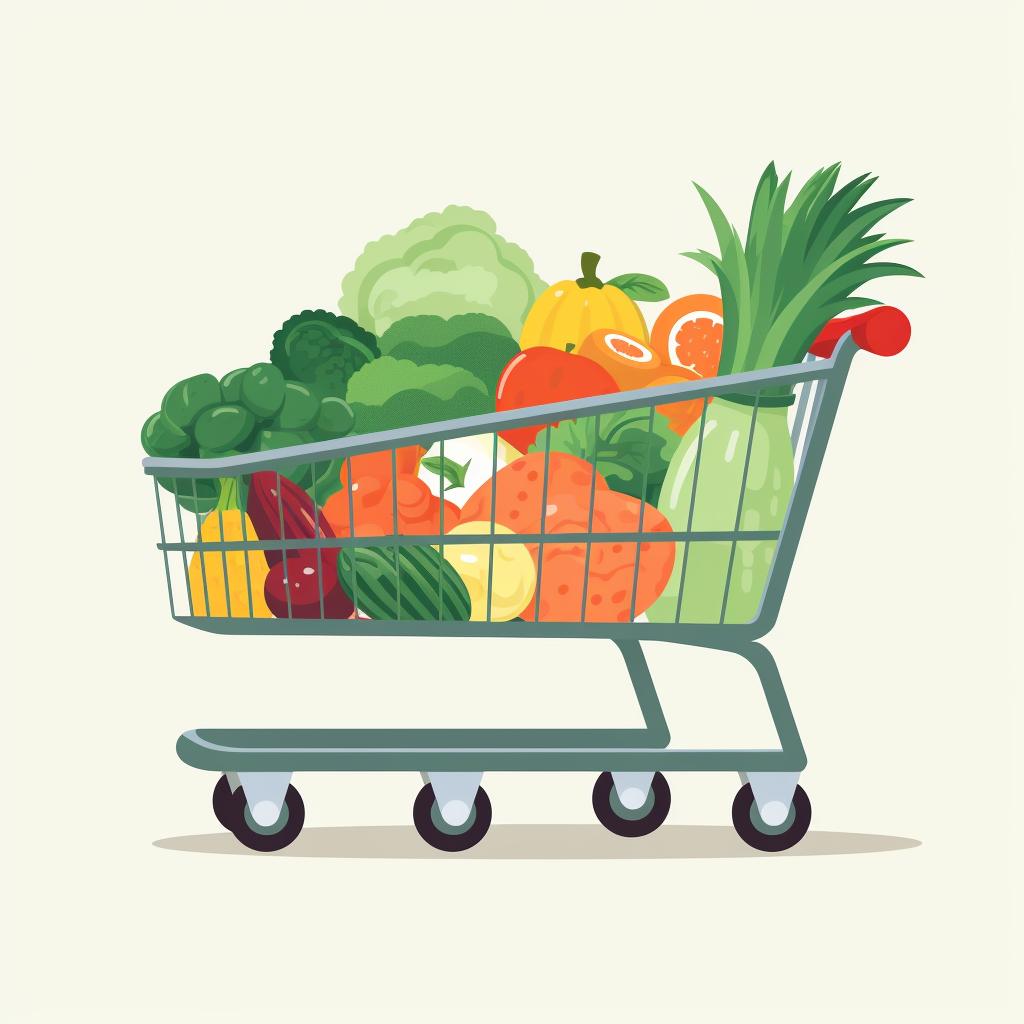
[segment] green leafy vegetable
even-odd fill
[[[210,374],[199,374],[181,381],[168,390],[164,397],[161,408],[168,420],[184,431],[190,431],[198,418],[205,410],[220,403],[222,399],[220,386],[218,380]]]
[[[328,395],[321,400],[316,420],[312,430],[318,440],[325,440],[345,436],[351,431],[354,425],[354,414],[349,404],[344,399]]]
[[[420,466],[437,475],[444,476],[446,489],[451,488],[460,488],[465,486],[467,473],[472,460],[462,464],[451,459],[432,456],[421,458]]]
[[[589,462],[593,460],[596,440],[598,472],[604,477],[610,488],[656,505],[671,458],[679,444],[679,437],[671,429],[666,417],[650,407],[561,422],[550,430],[550,450],[571,454]],[[529,450],[533,452],[544,452],[545,444],[542,434]]]
[[[499,319],[485,314],[469,313],[445,319],[438,316],[410,316],[397,321],[382,334],[379,342],[381,354],[412,361],[418,364],[445,364],[464,368],[479,378],[493,395],[503,368],[519,351],[519,346]]]
[[[857,205],[877,179],[865,173],[836,189],[841,164],[837,163],[813,173],[787,207],[790,174],[780,181],[773,162],[768,165],[759,180],[751,209],[745,245],[715,200],[701,186],[696,186],[711,219],[722,252],[717,256],[702,250],[685,254],[716,274],[721,288],[724,326],[719,372],[723,374],[801,362],[825,322],[843,311],[876,304],[877,300],[854,295],[855,290],[873,279],[889,276],[922,276],[915,270],[899,263],[869,262],[872,257],[909,240],[870,233],[879,221],[911,200],[900,198]]]
[[[285,378],[281,371],[270,363],[256,363],[241,376],[241,402],[259,419],[264,420],[275,416],[283,404],[285,396]]]
[[[285,386],[283,403],[276,416],[275,425],[284,430],[303,430],[312,428],[317,419],[321,403],[306,384],[294,381],[286,381]]]
[[[151,415],[144,423],[141,434],[142,446],[148,455],[160,457],[171,457],[182,454],[191,444],[191,437],[178,426],[161,410]]]
[[[204,411],[197,420],[194,429],[194,438],[201,451],[207,451],[219,454],[234,450],[242,449],[252,433],[256,422],[255,418],[249,410],[237,404],[220,404]]]
[[[452,205],[442,211],[426,214],[401,230],[368,244],[342,283],[341,312],[378,334],[405,316],[426,314],[447,317],[468,312],[487,313],[499,319],[516,338],[529,309],[546,284],[535,274],[531,258],[522,249],[497,235],[494,220],[482,211]]]
[[[306,384],[320,396],[331,395],[344,399],[348,382],[353,373],[378,355],[376,338],[351,319],[322,310],[305,310],[286,321],[274,336],[270,360],[286,377]]]
[[[355,372],[349,383],[348,400],[353,410],[358,431],[364,433],[484,413],[492,410],[493,404],[485,386],[478,378],[464,369],[448,365],[419,365],[409,360],[399,360],[389,356],[382,356]]]
[[[224,402],[238,404],[241,400],[241,391],[242,379],[250,367],[241,367],[229,372],[221,378],[220,383],[222,395]]]
[[[636,301],[649,301],[656,302],[668,299],[670,294],[666,285],[659,279],[649,275],[634,273],[620,275],[603,283],[617,288]]]

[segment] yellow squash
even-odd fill
[[[265,601],[264,587],[269,567],[263,551],[198,551],[193,553],[188,569],[188,579],[194,616],[270,618],[272,614]],[[221,481],[221,495],[217,506],[204,517],[200,530],[200,540],[204,542],[259,541],[252,522],[239,506],[236,480],[228,478]]]
[[[496,622],[508,621],[518,616],[529,604],[533,598],[536,581],[536,568],[528,549],[524,544],[512,542],[493,544],[493,560],[490,553],[492,545],[484,543],[451,543],[446,539],[443,556],[453,566],[465,585],[471,601],[471,621],[486,621],[488,613],[488,581],[490,581],[490,620]],[[448,537],[460,534],[485,535],[491,532],[491,522],[476,521],[457,524],[449,533]],[[496,534],[511,535],[514,531],[496,522],[492,530]]]
[[[634,301],[624,291],[612,284],[603,282],[595,275],[600,256],[586,251],[581,258],[582,275],[580,279],[559,281],[549,287],[537,298],[524,323],[519,346],[524,350],[538,346],[550,347],[568,351],[575,351],[587,336],[598,330],[614,331],[647,343],[648,329],[642,313]]]

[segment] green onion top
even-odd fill
[[[768,165],[757,184],[744,243],[717,203],[701,186],[695,185],[711,218],[721,252],[717,256],[703,250],[685,254],[717,275],[723,303],[723,339],[719,373],[727,374],[801,362],[823,326],[840,312],[877,304],[878,300],[853,294],[872,279],[888,276],[922,276],[912,268],[895,262],[868,262],[874,256],[909,240],[871,233],[879,221],[911,200],[902,197],[857,205],[877,179],[865,173],[836,189],[841,165],[837,163],[814,173],[786,206],[791,174],[779,179],[774,163]]]

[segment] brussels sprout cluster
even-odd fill
[[[231,371],[219,380],[211,374],[199,374],[178,382],[166,392],[159,410],[146,419],[141,436],[143,448],[152,457],[223,457],[248,452],[265,451],[345,436],[355,424],[352,409],[342,397],[318,394],[305,383],[286,379],[280,369],[267,361]],[[182,507],[199,514],[208,511],[216,505],[220,484],[218,479],[158,478],[161,485],[174,493]],[[309,490],[327,483],[337,474],[337,466],[327,462],[317,465],[317,480],[313,479],[312,466],[305,464],[283,471],[299,486]]]

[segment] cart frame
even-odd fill
[[[762,849],[784,849],[805,834],[811,810],[797,782],[808,761],[775,659],[759,641],[776,621],[857,343],[847,333],[826,360],[810,356],[804,364],[438,423],[222,459],[144,459],[145,472],[153,477],[160,511],[158,476],[217,477],[365,453],[560,420],[785,385],[801,388],[791,433],[797,460],[795,480],[781,530],[714,535],[692,531],[671,535],[676,541],[774,539],[777,544],[758,612],[749,623],[465,622],[231,618],[177,614],[172,593],[170,555],[184,552],[324,546],[324,540],[168,542],[160,512],[161,543],[173,618],[189,626],[222,634],[565,638],[612,640],[622,656],[645,724],[638,729],[198,729],[185,732],[176,743],[180,759],[194,768],[223,773],[230,791],[214,799],[217,816],[249,846],[274,849],[274,831],[288,807],[292,771],[420,771],[433,790],[437,806],[427,827],[441,835],[440,848],[462,849],[458,838],[471,826],[489,823],[489,804],[481,811],[479,782],[483,771],[597,771],[611,774],[617,818],[628,822],[651,814],[663,821],[668,806],[654,810],[656,774],[665,771],[737,771],[744,783],[732,813],[742,838]],[[669,730],[641,645],[647,639],[715,649],[742,658],[758,676],[779,741],[774,749],[671,749]],[[423,537],[384,537],[384,544],[423,543]],[[329,547],[366,544],[366,538],[336,538]],[[266,845],[258,846],[241,833],[254,832]],[[744,835],[748,815],[755,830]],[[240,814],[249,825],[239,831]]]

